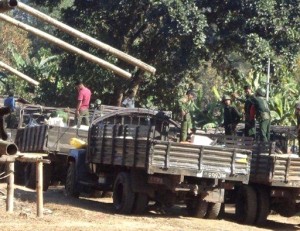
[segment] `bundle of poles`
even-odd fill
[[[149,65],[138,59],[123,52],[100,41],[73,28],[25,4],[19,1],[15,0],[0,0],[0,19],[6,22],[16,26],[26,31],[46,40],[51,43],[55,44],[63,49],[82,57],[112,72],[118,76],[127,79],[131,79],[131,73],[120,68],[110,63],[76,47],[68,43],[49,34],[17,20],[3,13],[13,9],[17,8],[37,18],[54,26],[60,30],[74,37],[83,41],[96,48],[104,51],[113,55],[119,59],[128,63],[142,70],[151,74],[155,74],[156,70],[154,67]],[[34,85],[38,85],[39,83],[31,78],[25,75],[10,67],[6,64],[0,61],[0,68],[3,68],[12,73]]]

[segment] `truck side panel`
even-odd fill
[[[275,186],[286,187],[300,187],[300,158],[296,157],[291,157],[286,154],[282,155],[278,155],[272,154],[273,155],[265,154],[253,154],[252,162],[251,167],[251,173],[250,178],[251,182],[258,183]]]
[[[16,135],[15,142],[21,152],[58,152],[68,154],[69,150],[73,148],[69,143],[71,138],[79,136],[78,130],[74,128],[42,125],[41,126],[27,127],[18,129]],[[87,139],[88,131],[80,131],[80,135],[82,139]]]
[[[149,131],[149,126],[143,126],[133,125],[129,126],[115,125],[104,125],[92,133],[94,134],[91,140],[91,144],[89,146],[90,151],[89,160],[93,163],[118,165],[132,167],[146,168],[147,157],[149,142],[147,138]]]
[[[48,150],[47,144],[48,130],[48,126],[37,126],[35,127],[30,127],[18,129],[16,135],[15,139],[15,143],[18,147],[21,152],[47,152]]]
[[[165,141],[150,139],[154,133],[151,133],[150,126],[136,125],[124,125],[100,124],[92,128],[89,147],[88,162],[96,164],[113,165],[132,167],[145,168],[149,174],[159,173],[175,175],[180,175],[209,178],[218,179],[226,179],[247,182],[249,178],[251,151],[238,149],[218,147],[204,146]]]
[[[184,175],[208,178],[214,178],[243,181],[247,182],[250,168],[251,151],[246,150],[208,146],[204,146],[161,141],[155,141],[151,147],[150,156],[149,173],[160,173]]]

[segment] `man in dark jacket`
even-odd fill
[[[251,108],[253,104],[254,98],[254,94],[253,96],[252,90],[250,85],[245,85],[244,88],[245,98],[242,98],[240,97],[235,93],[232,94],[233,98],[244,104],[244,110],[245,122],[244,135],[247,137],[251,137],[255,138],[256,134],[256,126],[255,115],[252,115],[251,112]]]
[[[244,87],[244,91],[246,96],[244,107],[245,117],[245,126],[244,135],[248,137],[253,137],[254,139],[256,134],[255,117],[251,115],[251,108],[253,104],[254,100],[254,96],[252,93],[251,87],[248,85]]]
[[[270,141],[270,129],[271,117],[268,103],[266,99],[265,100],[266,93],[264,89],[260,88],[259,88],[256,90],[256,94],[254,100],[253,100],[256,117],[259,123],[259,128],[260,140],[266,142]]]
[[[222,102],[224,105],[224,123],[223,123],[225,131],[225,135],[235,135],[236,131],[236,127],[237,125],[240,121],[242,117],[242,116],[235,107],[231,105],[231,97],[226,95],[225,94],[222,98]]]

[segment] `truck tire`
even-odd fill
[[[188,214],[191,216],[199,218],[204,218],[207,213],[208,206],[208,202],[205,201],[199,197],[194,197],[194,198],[187,200],[186,205]]]
[[[277,212],[280,215],[284,217],[290,217],[294,216],[297,212],[298,211],[296,206],[296,202],[295,202],[291,200],[287,199],[288,200],[282,200],[282,202],[276,205],[274,209],[276,213]]]
[[[28,163],[25,168],[25,186],[31,189],[36,189],[36,163]],[[49,164],[44,164],[43,167],[43,191],[47,191],[49,187],[51,179],[52,169],[51,165]]]
[[[268,192],[263,188],[256,188],[257,198],[257,212],[256,219],[255,221],[256,225],[262,225],[266,220],[270,212],[270,198]]]
[[[212,219],[217,219],[220,213],[222,205],[222,203],[215,203],[209,202],[208,204],[207,213],[205,217],[205,218]]]
[[[114,183],[113,194],[113,204],[116,211],[117,212],[123,214],[131,214],[133,209],[135,198],[135,194],[132,190],[131,187],[131,183],[130,176],[128,173],[124,172],[120,172],[117,176]]]
[[[247,186],[242,186],[238,192],[236,202],[236,207],[235,214],[237,219],[240,223],[245,224],[252,225],[255,221],[257,209],[257,198],[255,190],[250,186],[246,185]]]
[[[133,209],[133,213],[138,214],[143,214],[145,212],[148,205],[149,201],[148,195],[144,193],[136,193]]]
[[[112,198],[113,194],[113,192],[109,191],[102,191],[101,198]]]
[[[76,169],[75,162],[71,161],[73,162],[69,162],[69,165],[67,171],[67,175],[65,187],[66,193],[67,196],[71,196],[77,198],[78,198],[80,194],[77,188],[76,183]]]

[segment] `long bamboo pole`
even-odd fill
[[[156,70],[155,68],[145,63],[140,60],[121,51],[102,42],[73,28],[65,24],[60,22],[41,12],[19,1],[17,7],[22,10],[36,17],[53,25],[59,29],[69,34],[70,35],[80,39],[86,42],[95,47],[103,50],[114,55],[124,61],[128,62],[128,63],[138,67],[145,71],[149,72],[153,74],[157,71]]]
[[[125,71],[118,67],[108,62],[88,53],[57,38],[33,27],[23,23],[8,16],[4,14],[0,13],[0,19],[1,19],[7,22],[20,28],[36,35],[46,40],[55,44],[60,47],[73,53],[81,56],[88,60],[92,61],[100,66],[112,71],[113,72],[123,78],[128,79],[132,76],[129,72]]]
[[[0,61],[0,68],[2,68],[12,73],[28,82],[36,86],[39,85],[39,82],[22,73],[6,64]]]

